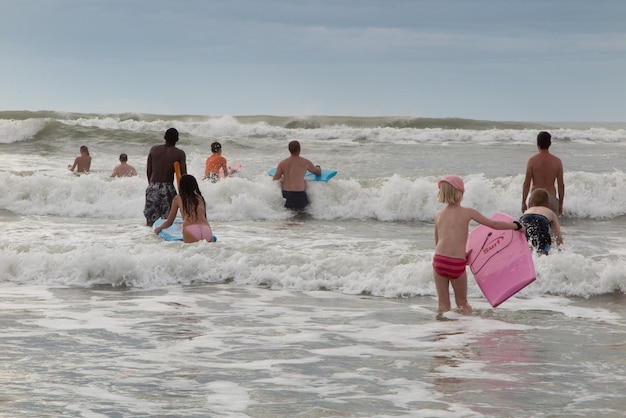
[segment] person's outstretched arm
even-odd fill
[[[471,212],[471,219],[481,224],[497,230],[516,230],[520,231],[525,232],[524,226],[517,221],[508,222],[502,221],[497,221],[486,217],[476,210],[474,209],[468,209],[473,212]]]

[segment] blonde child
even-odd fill
[[[172,202],[171,209],[167,219],[163,224],[154,229],[157,234],[163,229],[170,227],[174,221],[178,211],[180,210],[183,220],[183,241],[186,243],[191,243],[203,240],[210,242],[214,241],[211,228],[206,216],[206,203],[199,189],[196,179],[191,175],[183,175],[180,180],[179,187],[179,194],[175,196]]]
[[[563,240],[557,215],[550,207],[550,196],[546,189],[538,188],[532,191],[529,200],[529,206],[520,219],[520,221],[525,228],[526,232],[526,238],[539,254],[549,254],[553,236],[558,246],[562,244]]]
[[[467,300],[467,281],[466,268],[467,256],[466,249],[469,232],[469,224],[471,220],[497,230],[513,229],[523,231],[521,224],[516,221],[512,222],[496,221],[486,217],[473,208],[467,208],[460,205],[464,191],[464,183],[461,177],[454,175],[447,175],[438,182],[438,201],[448,205],[440,210],[435,214],[435,254],[432,262],[434,279],[438,298],[438,313],[444,313],[451,309],[449,290],[450,283],[454,291],[457,308],[463,313],[471,314],[472,308]]]
[[[80,156],[75,158],[73,165],[68,165],[68,169],[73,172],[76,167],[78,173],[85,173],[89,172],[90,168],[91,161],[91,157],[87,146],[84,145],[80,147]]]

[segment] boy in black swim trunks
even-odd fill
[[[548,193],[544,188],[539,188],[532,191],[529,201],[529,207],[520,219],[526,230],[526,238],[539,254],[549,254],[553,236],[558,246],[563,243],[558,217],[549,207],[550,202]]]

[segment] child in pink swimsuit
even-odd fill
[[[472,308],[467,300],[466,248],[469,231],[469,221],[474,221],[497,230],[514,229],[524,231],[520,222],[506,222],[489,219],[473,208],[465,208],[460,205],[464,191],[464,183],[461,177],[453,175],[449,175],[442,178],[438,183],[438,201],[447,205],[435,214],[435,254],[433,260],[433,273],[438,299],[438,313],[441,314],[451,309],[449,290],[450,283],[454,291],[457,308],[463,313],[472,313]]]
[[[180,180],[179,187],[179,194],[175,196],[172,202],[171,209],[167,219],[164,223],[154,230],[157,234],[163,229],[167,228],[172,225],[179,209],[183,219],[183,241],[186,243],[191,243],[203,240],[210,242],[214,241],[211,228],[206,216],[206,203],[199,189],[198,184],[194,176],[190,175],[183,175]]]

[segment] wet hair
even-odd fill
[[[529,206],[542,206],[549,207],[549,195],[546,189],[541,188],[537,188],[531,192],[529,200]]]
[[[537,139],[537,144],[540,149],[547,149],[550,147],[551,143],[551,134],[545,131],[542,131],[538,134]]]
[[[165,133],[164,140],[169,144],[174,144],[178,141],[179,137],[179,134],[176,128],[169,128]]]
[[[211,145],[211,151],[214,153],[216,153],[220,151],[222,147],[220,143],[218,142],[213,142]]]
[[[461,202],[463,197],[463,193],[459,190],[455,188],[449,183],[444,181],[440,183],[438,195],[438,201],[442,203],[451,204],[455,204]]]
[[[90,155],[89,152],[88,147],[84,145],[83,144],[80,148],[80,150],[81,154],[83,152],[88,155]]]
[[[188,214],[190,218],[195,219],[198,205],[201,199],[205,207],[205,217],[206,215],[206,203],[202,195],[195,177],[191,175],[186,174],[181,177],[179,184],[179,190],[184,212]]]
[[[126,162],[128,159],[127,154],[123,153],[121,155],[120,153],[119,160],[121,162]]]
[[[295,154],[299,153],[301,149],[299,141],[295,140],[294,140],[290,142],[289,143],[288,148],[291,154]]]

